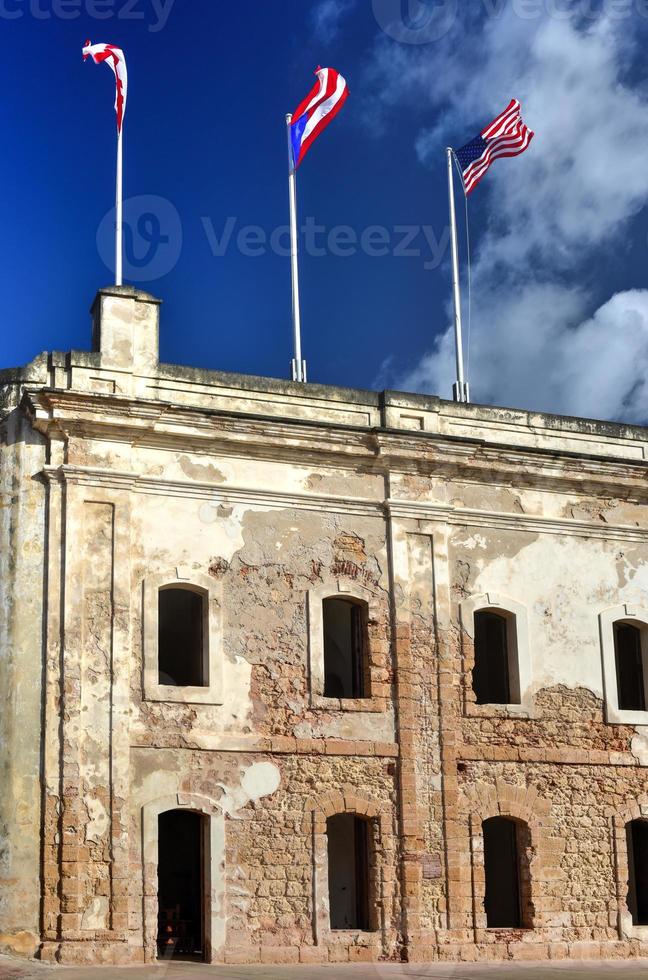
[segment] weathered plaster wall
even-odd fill
[[[400,719],[413,732],[399,731],[405,859],[409,851],[408,951],[413,958],[474,959],[646,955],[645,929],[627,929],[628,873],[622,816],[646,793],[644,728],[605,722],[599,614],[611,606],[645,607],[648,547],[645,504],[535,489],[498,487],[493,479],[477,488],[435,477],[408,474],[390,481],[395,510],[422,517],[392,522],[393,586],[398,621],[395,665]],[[530,709],[517,713],[504,708],[475,705],[471,681],[473,654],[471,635],[462,626],[461,604],[485,593],[522,604],[527,612],[531,671]],[[505,813],[529,823],[532,841],[530,916],[534,930],[485,930],[482,819]],[[411,807],[411,831],[406,829]]]
[[[391,674],[387,656],[390,635],[389,596],[384,522],[378,518],[351,518],[343,513],[326,513],[274,507],[212,505],[206,513],[203,498],[143,495],[134,500],[131,545],[135,654],[131,676],[133,701],[141,706],[132,724],[143,745],[155,738],[182,737],[186,745],[215,746],[219,735],[234,736],[360,739],[383,742],[394,742],[394,716],[388,704],[382,712],[329,712],[311,707],[308,679],[307,593],[312,587],[328,586],[334,595],[340,583],[359,583],[376,602],[379,616],[370,623],[371,645],[377,659],[373,679],[388,690]],[[224,660],[225,693],[223,706],[158,704],[141,700],[141,589],[145,576],[168,572],[180,565],[186,575],[209,575],[220,585],[222,597],[223,648],[215,653]]]
[[[1,707],[0,714],[0,948],[31,955],[37,950],[40,936],[39,914],[40,898],[38,885],[40,862],[40,754],[42,651],[45,532],[45,488],[38,476],[45,461],[45,440],[33,430],[17,406],[20,395],[20,385],[4,388],[0,416],[0,675]]]
[[[628,888],[625,855],[619,855],[615,819],[620,819],[645,797],[646,776],[639,767],[570,765],[528,763],[522,768],[518,762],[469,761],[462,764],[459,779],[460,798],[464,814],[461,846],[467,860],[476,841],[471,841],[470,815],[478,832],[480,819],[502,813],[521,817],[529,823],[531,836],[531,909],[532,933],[510,930],[485,930],[483,918],[477,921],[477,938],[489,958],[526,957],[529,941],[535,945],[535,955],[553,958],[646,955],[645,929],[619,943],[619,910],[627,908]],[[483,897],[483,877],[473,869],[471,900],[479,905]]]
[[[454,588],[467,594],[496,593],[516,599],[527,607],[532,654],[533,688],[537,690],[558,685],[587,688],[602,699],[603,685],[598,614],[611,606],[627,603],[632,606],[644,607],[648,593],[648,542],[637,543],[581,537],[566,533],[555,534],[502,530],[495,534],[486,530],[472,528],[454,535],[455,560],[460,577]]]
[[[209,800],[215,812],[224,815],[223,901],[220,913],[226,923],[225,946],[220,954],[232,962],[238,960],[255,961],[262,957],[280,962],[298,962],[300,948],[314,947],[315,904],[312,812],[332,793],[357,794],[362,785],[362,798],[387,815],[378,856],[379,876],[392,883],[384,888],[386,903],[384,925],[375,939],[358,935],[336,938],[340,950],[355,944],[360,950],[369,944],[390,956],[396,947],[398,914],[393,884],[397,875],[395,833],[393,764],[386,760],[339,757],[277,755],[138,749],[133,754],[131,935],[133,949],[142,943],[142,883],[140,837],[141,808],[160,797]]]
[[[423,714],[426,696],[422,687],[416,700],[421,722],[416,754],[429,762],[417,764],[417,804],[422,824],[420,956],[431,956],[440,942],[440,956],[449,959],[645,955],[646,937],[641,930],[620,932],[620,914],[627,922],[628,860],[619,857],[615,821],[645,794],[646,774],[636,743],[646,729],[605,722],[598,613],[616,604],[645,605],[646,543],[605,540],[605,531],[586,537],[567,520],[559,534],[540,529],[490,527],[490,515],[468,527],[428,526],[429,539],[416,534],[417,552],[434,558],[418,562],[418,580],[404,564],[400,569],[409,591],[411,643],[419,655],[439,664],[438,732]],[[532,668],[532,708],[521,716],[499,707],[475,706],[471,683],[473,656],[471,637],[462,628],[460,605],[468,597],[484,594],[512,598],[527,607]],[[484,929],[481,819],[502,814],[530,822],[532,840],[531,887],[533,932]],[[437,628],[433,651],[416,628],[426,581],[434,581]],[[441,774],[438,778],[439,734],[442,742]],[[434,795],[435,775],[445,790]]]

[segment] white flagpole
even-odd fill
[[[292,305],[293,321],[294,355],[292,362],[292,380],[298,382],[307,382],[306,361],[302,360],[300,304],[299,289],[298,242],[296,174],[293,156],[291,133],[292,114],[286,114],[288,149],[290,217],[291,252]]]
[[[117,153],[116,203],[116,226],[115,263],[115,271],[116,285],[121,286],[123,282],[123,164],[123,143],[122,139],[123,131],[123,125],[122,129],[118,130]]]
[[[454,312],[456,363],[457,379],[453,387],[453,397],[456,402],[469,403],[469,389],[464,377],[460,287],[458,249],[453,172],[453,148],[447,148],[447,160],[450,218]]]

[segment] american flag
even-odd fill
[[[534,135],[522,121],[520,103],[514,98],[505,110],[483,129],[480,135],[455,152],[462,172],[466,196],[471,193],[483,177],[494,160],[500,157],[510,157],[519,155],[527,149]]]

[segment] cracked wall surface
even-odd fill
[[[38,477],[45,461],[45,439],[35,432],[17,406],[18,397],[15,388],[3,388],[0,398],[0,569],[0,689],[2,693],[0,716],[0,917],[0,945],[14,952],[31,954],[39,943],[39,923],[40,805],[40,747],[44,589],[45,488]],[[32,373],[39,374],[36,364]]]
[[[0,680],[5,699],[0,718],[0,947],[59,963],[142,963],[157,958],[158,818],[171,809],[192,810],[202,816],[206,954],[214,962],[320,962],[449,959],[628,957],[648,954],[648,928],[631,923],[624,824],[648,816],[648,711],[630,722],[612,720],[604,665],[604,624],[611,609],[642,623],[648,603],[648,433],[645,429],[442,402],[437,398],[297,385],[157,364],[158,302],[127,287],[101,291],[94,306],[94,352],[43,355],[25,369],[0,373],[2,415],[0,537]],[[209,688],[198,698],[146,679],[147,631],[156,620],[156,583],[195,587],[209,597]],[[330,929],[326,820],[350,812],[368,821],[371,929]],[[326,698],[321,687],[321,601],[328,596],[365,603],[367,698]],[[500,814],[518,822],[528,868],[523,929],[487,928],[482,821]],[[478,705],[472,686],[475,608],[513,610],[524,689],[520,705]]]

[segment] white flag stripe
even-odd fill
[[[494,139],[502,135],[515,129],[521,118],[521,112],[519,104],[502,120],[495,130],[492,126],[483,138]]]
[[[523,123],[516,133],[500,139],[497,144],[493,144],[487,148],[482,156],[467,168],[463,175],[467,192],[469,192],[482,177],[495,159],[505,156],[514,156],[520,154],[528,147],[533,134]]]
[[[294,162],[295,170],[299,167],[313,143],[339,112],[348,97],[348,90],[346,81],[335,68],[326,68],[318,67],[315,73],[317,80],[311,90],[293,113],[290,132],[291,158]]]
[[[495,138],[503,132],[502,126],[509,121],[520,117],[521,111],[520,103],[516,100],[512,100],[513,104],[491,123],[488,128],[484,130],[481,134],[484,139],[488,139]]]
[[[516,132],[499,138],[497,141],[491,141],[482,154],[480,158],[472,163],[471,168],[480,167],[483,161],[492,156],[495,151],[499,150],[501,146],[508,147],[515,146],[519,144],[524,136],[528,131],[527,127],[522,123]]]
[[[320,88],[313,98],[308,104],[305,110],[306,114],[312,109],[325,94],[328,84],[329,68],[320,70],[316,73],[320,82]]]
[[[482,156],[471,165],[471,169],[478,169],[487,168],[491,160],[494,159],[496,154],[501,156],[501,151],[514,147],[519,146],[522,138],[529,132],[525,127],[514,134],[510,134],[509,136],[500,138],[497,144],[493,144],[486,148]]]
[[[346,86],[346,80],[340,75],[337,82],[336,88],[332,96],[320,104],[309,120],[303,134],[303,140],[304,142],[320,122],[335,106],[344,93]]]
[[[117,87],[115,102],[115,110],[118,116],[118,120],[121,128],[126,110],[128,90],[128,77],[126,61],[123,50],[112,45],[103,43],[85,45],[82,50],[84,60],[90,57],[95,64],[105,63],[110,67],[116,77]],[[121,117],[119,111],[119,92],[121,88],[123,102]]]
[[[467,182],[471,186],[484,175],[494,160],[499,157],[504,156],[512,150],[516,150],[522,152],[528,144],[529,140],[525,137],[522,143],[518,141],[508,143],[495,150],[486,157],[481,158],[470,170],[466,176]]]

